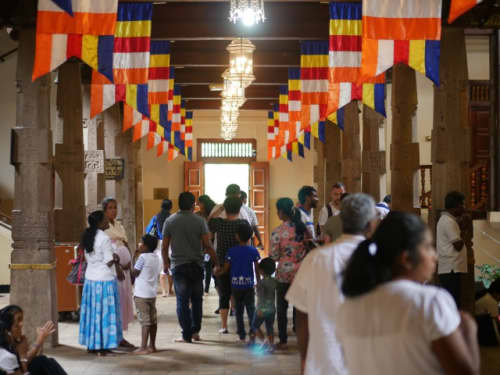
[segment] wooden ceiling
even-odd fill
[[[176,68],[176,83],[182,85],[182,95],[187,101],[188,109],[220,109],[220,92],[209,91],[209,84],[222,82],[221,74],[229,64],[229,55],[225,49],[232,39],[242,36],[251,39],[257,48],[254,54],[254,69],[255,81],[246,91],[247,100],[242,109],[271,109],[273,104],[277,102],[279,93],[279,86],[287,84],[289,67],[298,67],[300,63],[300,40],[317,39],[327,39],[329,19],[328,3],[312,2],[265,2],[266,22],[250,27],[232,24],[228,19],[229,11],[229,2],[183,2],[155,3],[153,15],[152,38],[172,40],[171,62]]]

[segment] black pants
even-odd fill
[[[209,261],[208,262],[204,262],[204,268],[205,274],[204,287],[205,293],[208,293],[209,291],[212,275],[213,262]]]
[[[277,309],[278,331],[279,335],[280,343],[287,343],[288,336],[287,334],[288,322],[287,313],[289,304],[285,297],[290,285],[289,283],[284,283],[278,282],[276,294],[277,302]],[[295,307],[293,310],[293,327],[295,331],[296,312]]]
[[[460,296],[461,292],[461,273],[456,273],[452,271],[451,273],[439,274],[439,279],[441,286],[445,289],[451,294],[455,301],[458,308],[462,307],[461,306]]]
[[[51,358],[42,355],[34,358],[33,359],[28,366],[28,369],[31,375],[68,375],[55,359]]]
[[[254,332],[252,323],[253,323],[255,312],[255,293],[254,288],[242,289],[234,289],[232,290],[232,294],[234,298],[235,306],[235,311],[237,327],[237,332],[241,340],[244,340],[246,337],[246,333],[244,321],[244,311],[246,308],[249,325],[249,331],[251,335]]]

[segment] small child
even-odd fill
[[[154,252],[157,246],[158,239],[151,235],[147,234],[142,237],[142,241],[139,245],[140,255],[137,260],[134,267],[133,274],[135,278],[134,299],[138,316],[142,329],[142,338],[141,347],[136,350],[134,354],[148,354],[156,351],[155,341],[157,330],[157,323],[156,298],[158,286],[158,280],[162,266],[159,258]],[[150,344],[148,349],[148,337]]]
[[[274,260],[268,257],[262,260],[258,266],[258,268],[263,277],[264,278],[257,283],[257,292],[258,300],[257,307],[252,326],[252,328],[255,333],[251,338],[251,343],[254,344],[256,334],[260,340],[264,341],[263,348],[269,352],[274,352],[274,333],[273,328],[275,317],[276,308],[275,306],[277,282],[272,276],[276,269],[276,265]],[[260,328],[260,327],[265,322],[267,337],[267,342]]]
[[[224,265],[223,273],[230,272],[231,286],[235,304],[235,311],[237,326],[237,332],[241,341],[244,342],[246,337],[246,332],[244,322],[244,310],[246,308],[250,329],[250,335],[253,335],[252,323],[255,311],[254,268],[258,279],[259,275],[257,269],[260,256],[257,249],[248,245],[254,231],[246,221],[238,224],[236,237],[240,245],[230,248],[226,256],[226,262]]]

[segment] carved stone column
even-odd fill
[[[12,230],[13,245],[11,277],[10,302],[21,306],[26,312],[24,319],[24,332],[32,343],[34,339],[37,327],[49,320],[56,322],[58,318],[54,260],[54,174],[52,148],[52,133],[50,129],[50,74],[32,82],[31,77],[33,67],[35,44],[35,28],[20,31],[17,73],[17,116],[14,131],[13,160],[15,167],[15,193]],[[24,10],[35,12],[32,2],[24,1]],[[58,341],[58,334],[56,333],[47,340],[54,346]]]
[[[325,133],[326,142],[324,152],[324,157],[326,161],[325,174],[326,194],[328,195],[331,188],[335,183],[341,181],[342,175],[341,161],[342,151],[342,132],[335,123],[328,122],[326,126]]]
[[[372,195],[377,202],[381,200],[386,191],[381,191],[382,180],[386,172],[386,155],[385,150],[381,149],[380,140],[380,131],[383,127],[384,118],[370,107],[363,105],[363,137],[362,182],[363,192]]]
[[[89,85],[84,85],[83,90],[83,122],[87,130],[87,134],[85,156],[85,186],[86,208],[87,215],[96,210],[101,209],[100,205],[105,196],[104,161],[104,127],[102,113],[91,119],[90,116],[90,89]]]
[[[390,162],[391,168],[391,184],[392,206],[394,210],[398,210],[410,212],[418,213],[418,209],[414,207],[418,201],[418,192],[417,188],[418,184],[419,158],[419,145],[416,141],[416,122],[415,116],[418,102],[415,71],[405,65],[400,64],[393,67],[392,98],[392,131],[391,158]]]
[[[115,105],[103,113],[104,121],[105,155],[108,165],[111,159],[119,159],[123,160],[123,176],[120,178],[112,179],[106,178],[106,196],[111,196],[116,198],[118,202],[118,218],[122,223],[125,228],[128,237],[130,250],[134,254],[137,241],[136,214],[136,169],[135,165],[136,155],[136,146],[132,141],[132,135],[131,131],[123,133],[121,115],[119,106]]]
[[[82,106],[80,62],[67,62],[58,68],[57,109],[63,125],[63,144],[56,144],[55,159],[55,166],[56,172],[60,178],[62,187],[62,207],[55,210],[55,240],[61,242],[72,242],[79,241],[82,232],[85,227],[85,206],[84,183],[84,173],[83,168],[84,160]]]
[[[361,192],[361,155],[360,132],[358,101],[354,101],[345,106],[344,115],[344,130],[342,136],[342,180],[346,187],[347,192],[352,193]]]
[[[456,190],[465,194],[467,203],[470,199],[470,182],[469,167],[471,147],[471,132],[469,127],[468,104],[468,75],[464,33],[463,29],[443,28],[441,44],[440,79],[442,84],[434,89],[434,125],[432,133],[432,159],[433,167],[432,193],[433,221],[434,225],[438,210],[444,209],[444,198],[449,191]],[[474,305],[474,275],[473,252],[471,247],[468,251],[469,259],[469,273],[463,278],[461,299],[463,308],[469,311],[473,311]],[[467,235],[472,238],[472,232]]]

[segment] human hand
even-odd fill
[[[120,262],[120,258],[117,254],[113,254],[113,260],[115,263],[119,263]]]
[[[54,323],[52,321],[48,321],[41,327],[37,328],[38,341],[41,345],[45,340],[45,339],[57,331]]]

